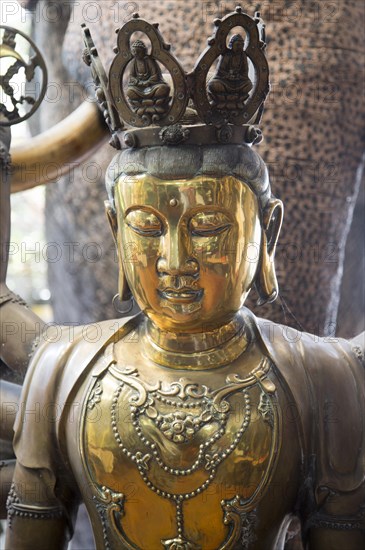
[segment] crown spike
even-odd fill
[[[135,12],[132,14],[132,18],[134,19],[138,19],[140,18],[139,13]]]
[[[217,18],[213,20],[213,22],[216,27],[219,27],[221,24],[221,19]]]
[[[237,6],[235,9],[235,12],[240,14],[244,11],[243,10],[241,6]]]

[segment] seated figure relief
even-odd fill
[[[148,55],[146,45],[140,40],[136,40],[131,47],[131,51],[134,57],[131,62],[130,75],[126,94],[133,110],[140,116],[147,115],[154,116],[158,118],[167,112],[170,96],[170,87],[163,79],[160,67],[153,57]]]
[[[221,57],[214,77],[209,81],[208,86],[209,95],[212,105],[222,110],[239,111],[243,109],[245,101],[249,98],[249,94],[253,87],[252,83],[248,75],[248,62],[247,55],[244,50],[245,40],[240,34],[235,34],[230,40],[227,50]]]

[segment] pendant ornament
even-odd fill
[[[255,386],[261,388],[261,404],[265,403],[266,416],[271,410],[274,424],[269,426],[275,436],[277,429],[277,414],[272,399],[276,389],[269,377],[271,362],[265,357],[245,378],[234,374],[227,376],[223,386],[213,389],[204,384],[197,383],[186,377],[171,382],[165,381],[147,382],[141,378],[138,369],[130,367],[120,369],[110,348],[108,354],[109,365],[106,370],[116,381],[117,385],[112,395],[110,413],[110,426],[120,452],[135,465],[144,484],[158,496],[173,503],[175,508],[176,536],[161,540],[162,547],[171,550],[196,550],[201,547],[186,534],[184,522],[184,503],[203,493],[214,482],[220,465],[235,452],[250,425],[255,405],[251,401],[250,392]],[[261,496],[271,468],[273,457],[254,495],[246,499],[239,496],[221,502],[223,523],[229,526],[229,535],[219,550],[227,549],[239,544],[246,549],[254,541],[256,518],[255,506]],[[111,521],[128,548],[136,548],[125,535],[121,521],[124,511],[125,496],[103,486],[95,497],[103,528]],[[168,448],[157,444],[147,428],[149,421],[164,439],[183,449],[205,430],[206,435],[198,446],[188,465],[180,468],[170,463]],[[174,492],[161,486],[161,479],[167,478],[189,477],[189,484],[193,482],[195,472],[205,473],[204,477],[200,476],[193,489],[185,492]],[[132,431],[137,438],[132,447],[124,437],[123,424],[119,414],[122,401],[129,406]],[[230,418],[235,412],[229,398],[240,395],[243,399],[243,414],[241,422],[234,431],[227,429]],[[94,385],[90,387],[88,404],[102,396],[100,380],[96,379]],[[162,478],[157,473],[159,469],[163,473]]]

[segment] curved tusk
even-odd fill
[[[56,180],[76,166],[104,142],[110,134],[100,111],[95,103],[84,101],[72,114],[49,130],[16,146],[11,149],[12,164],[11,173],[11,192],[13,193],[29,189],[39,185],[51,182]]]

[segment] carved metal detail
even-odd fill
[[[364,511],[355,517],[332,517],[328,515],[323,514],[319,514],[311,518],[307,524],[305,528],[316,528],[329,529],[350,531],[355,530],[365,531],[365,524],[364,519],[365,513]]]
[[[123,125],[120,120],[114,106],[108,87],[108,79],[94,43],[89,30],[84,23],[82,26],[85,48],[83,55],[83,60],[91,69],[92,77],[95,84],[95,96],[102,113],[112,135],[110,143],[114,148],[119,149],[122,147],[116,131],[123,129]]]
[[[275,392],[275,386],[267,377],[270,370],[270,362],[266,358],[243,379],[236,374],[228,375],[225,385],[214,390],[205,385],[197,384],[186,378],[170,383],[163,381],[153,383],[142,381],[136,368],[120,369],[111,355],[108,372],[120,382],[113,395],[111,410],[111,428],[120,451],[135,464],[142,479],[149,489],[157,495],[174,503],[176,508],[176,537],[160,541],[168,550],[185,549],[197,549],[196,544],[184,535],[183,503],[204,492],[214,480],[219,466],[235,451],[250,423],[252,406],[249,391],[258,384],[263,393],[267,392],[267,408],[269,409],[271,400],[269,395]],[[187,443],[204,427],[210,427],[210,436],[199,445],[196,456],[188,467],[178,468],[170,466],[153,440],[148,437],[144,430],[143,420],[152,421],[164,437],[178,445]],[[255,505],[258,489],[252,497],[245,501],[237,497],[231,501],[224,501],[224,522],[228,525],[232,524],[228,541],[236,541],[240,539],[245,549],[252,540],[253,515],[250,511]],[[201,479],[195,489],[185,493],[172,493],[159,486],[151,477],[151,464],[160,467],[164,475],[181,476],[189,476],[198,470],[205,473],[205,479]],[[136,448],[128,448],[121,432],[118,411],[121,395],[125,388],[129,393],[128,401],[131,417],[131,423],[140,443]],[[241,425],[231,437],[230,443],[223,443],[231,410],[229,397],[239,393],[243,396],[243,420]],[[266,473],[260,486],[260,491],[267,478]],[[95,396],[96,384],[89,395]],[[222,548],[231,547],[226,543]],[[124,536],[120,527],[119,532]]]
[[[9,153],[8,149],[2,141],[0,141],[0,166],[1,168],[6,174],[10,172],[11,162],[11,157]]]
[[[158,24],[151,25],[136,14],[121,29],[117,29],[117,46],[114,50],[116,54],[107,77],[98,57],[88,29],[84,28],[86,51],[83,59],[92,67],[92,73],[97,89],[97,97],[113,135],[112,145],[134,147],[151,147],[157,145],[168,145],[214,143],[259,143],[262,138],[261,132],[250,125],[260,122],[266,97],[269,91],[269,71],[264,52],[266,44],[264,26],[257,12],[253,18],[246,14],[238,7],[236,11],[215,22],[216,26],[215,34],[208,42],[209,46],[200,57],[192,73],[187,74],[170,51],[170,45],[165,43],[158,29]],[[142,129],[129,131],[121,138],[116,134],[125,125]],[[232,37],[227,45],[230,32],[236,26],[243,30]],[[130,42],[135,33],[139,33],[144,38]],[[217,60],[218,65],[214,75],[208,74]],[[120,125],[118,129],[115,117],[119,117]],[[160,133],[155,127],[162,126]]]
[[[117,47],[117,54],[111,65],[109,75],[109,86],[111,95],[121,120],[134,127],[145,127],[153,123],[163,126],[176,124],[182,117],[186,109],[188,98],[185,74],[182,68],[170,51],[170,46],[164,42],[157,25],[153,25],[139,18],[139,14],[134,14],[133,19],[125,24],[118,32]],[[151,52],[149,55],[144,42],[140,41],[130,44],[131,36],[138,31],[143,33],[149,40],[151,44]],[[164,66],[171,75],[173,90],[162,77],[160,66]],[[126,87],[124,81],[126,70],[130,65],[130,72],[129,81]]]
[[[352,350],[362,365],[365,366],[365,360],[364,351],[359,347],[361,346],[354,346],[353,345]]]
[[[40,52],[32,40],[24,34],[18,30],[7,26],[0,26],[0,31],[2,34],[2,39],[0,45],[0,58],[4,64],[6,73],[0,75],[0,87],[1,85],[4,100],[8,99],[12,108],[8,107],[4,102],[0,102],[0,126],[10,126],[21,122],[27,119],[37,110],[45,95],[47,84],[47,71],[45,62]],[[26,92],[25,82],[20,85],[11,81],[16,75],[20,76],[20,71],[24,71],[24,75],[26,83],[33,83],[36,90],[35,94],[31,94]],[[24,55],[20,52],[18,42],[26,42],[27,47],[31,53],[26,55],[30,59],[26,60]],[[41,80],[37,87],[34,84],[38,78],[37,69],[39,69]],[[15,61],[9,66],[4,63],[4,59],[11,59]],[[28,107],[28,110],[21,115],[19,106]]]
[[[167,549],[165,550],[200,550],[201,547],[193,542],[188,540],[184,537],[178,536],[177,538],[171,539],[161,540],[162,545]]]
[[[223,500],[221,504],[224,512],[224,523],[230,525],[231,528],[229,536],[225,543],[220,550],[223,550],[234,547],[239,542],[239,549],[248,550],[255,541],[256,540],[255,529],[257,521],[257,515],[256,510],[248,510],[247,503],[237,495],[237,496],[229,500]]]
[[[108,539],[108,527],[113,526],[118,530],[120,530],[119,526],[120,524],[120,519],[124,514],[124,495],[121,493],[116,493],[104,486],[103,486],[97,495],[92,496],[94,501],[102,524],[104,545],[106,550],[113,550]]]
[[[8,496],[6,505],[8,513],[8,524],[9,528],[12,528],[12,521],[14,517],[18,517],[26,519],[34,519],[38,520],[49,519],[61,519],[64,515],[64,510],[58,506],[52,507],[46,507],[26,505],[21,503],[16,491],[14,483],[12,483]]]
[[[101,400],[101,396],[103,392],[102,384],[98,380],[92,391],[88,399],[87,409],[92,410]]]
[[[190,134],[190,130],[186,128],[183,128],[180,124],[176,124],[176,125],[164,127],[160,132],[159,135],[161,142],[166,145],[176,145],[180,144],[184,142],[188,139]]]
[[[273,412],[272,405],[269,398],[268,397],[263,391],[260,396],[260,401],[258,406],[258,410],[262,416],[264,420],[264,421],[268,423],[270,427],[273,427],[274,423],[274,417]]]
[[[265,41],[264,26],[257,12],[254,19],[243,13],[239,6],[234,13],[228,15],[222,19],[215,20],[216,30],[214,34],[208,41],[208,46],[199,59],[194,69],[193,100],[200,118],[207,124],[223,124],[230,123],[236,125],[248,124],[252,119],[255,124],[259,122],[262,114],[262,108],[269,90],[269,70],[264,51],[266,45]],[[244,40],[241,34],[234,35],[227,48],[227,39],[232,28],[241,27],[246,34],[247,47],[244,48]],[[253,64],[255,75],[255,83],[251,82],[248,73],[248,60]],[[213,78],[209,79],[209,71],[217,59],[219,60],[217,70]]]
[[[167,83],[162,76],[161,70],[157,62],[152,56],[148,55],[147,47],[143,41],[137,40],[131,45],[131,51],[133,56],[131,63],[130,74],[126,93],[128,102],[135,113],[147,121],[158,122],[167,112],[169,108],[171,88]]]

